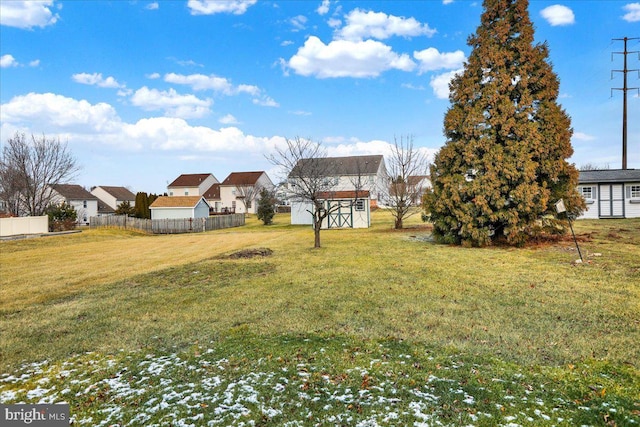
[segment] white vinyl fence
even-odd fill
[[[0,218],[0,237],[34,234],[43,234],[48,232],[48,216],[25,217]]]
[[[221,215],[204,218],[161,219],[144,219],[129,217],[122,215],[117,215],[94,217],[90,217],[90,228],[111,227],[127,229],[130,228],[156,234],[174,234],[200,232],[242,226],[245,224],[245,218],[243,214],[231,214],[229,215]]]

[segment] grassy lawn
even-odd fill
[[[572,239],[522,249],[502,248],[467,249],[430,243],[429,229],[414,216],[404,231],[393,231],[391,214],[377,211],[370,230],[323,230],[321,249],[314,250],[311,228],[289,225],[287,215],[276,216],[276,224],[267,228],[251,217],[245,227],[191,235],[153,236],[122,230],[87,230],[74,235],[0,242],[0,403],[67,401],[76,425],[570,425],[640,425],[640,221],[579,221],[574,225],[586,263],[575,265],[578,255]],[[227,255],[249,248],[270,248],[274,253],[268,257],[231,258]]]

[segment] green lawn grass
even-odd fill
[[[311,228],[288,225],[288,215],[277,215],[275,225],[266,227],[252,217],[244,227],[191,235],[153,236],[122,230],[86,230],[79,234],[0,243],[1,285],[0,402],[36,401],[34,389],[48,389],[50,399],[70,402],[78,424],[166,424],[170,416],[191,417],[233,425],[334,425],[405,425],[420,421],[428,425],[493,425],[513,423],[521,425],[631,424],[638,421],[640,402],[640,220],[575,222],[585,263],[575,264],[578,254],[571,238],[526,248],[463,248],[430,243],[429,229],[414,216],[405,231],[392,231],[393,220],[389,212],[377,211],[369,230],[323,230],[321,249],[314,249]],[[200,393],[199,407],[169,401],[164,411],[142,411],[148,419],[133,420],[147,402],[161,401],[168,380],[184,392]],[[241,406],[220,412],[226,389],[250,382],[258,395],[248,400],[233,392],[226,407]],[[233,260],[225,256],[242,249],[260,247],[272,249],[272,256]],[[178,364],[155,379],[145,368],[167,358]],[[108,378],[146,386],[126,396]],[[93,384],[94,402],[75,395],[82,384]],[[304,393],[300,408],[293,402]],[[207,377],[216,387],[197,379]]]

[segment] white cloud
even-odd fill
[[[432,29],[426,24],[422,24],[414,18],[407,18],[390,15],[380,12],[376,12],[370,11],[366,12],[359,9],[355,9],[346,16],[346,25],[338,31],[337,37],[342,39],[356,41],[371,38],[382,40],[395,36],[409,37],[418,36],[431,36],[436,33],[436,30]]]
[[[19,64],[12,55],[8,54],[6,54],[0,57],[0,68],[2,68],[17,67]]]
[[[627,12],[623,17],[624,20],[628,22],[639,22],[640,20],[640,3],[631,3],[626,5],[622,8]]]
[[[256,105],[270,107],[279,107],[280,105],[274,100],[271,97],[267,96],[263,96],[259,98],[255,98],[251,101]]]
[[[40,65],[40,60],[36,59],[37,60],[33,60],[29,62],[29,66],[32,67],[36,67]]]
[[[426,90],[426,88],[424,86],[420,85],[416,86],[410,83],[404,83],[400,86],[407,89],[421,91]]]
[[[159,8],[159,3],[156,1],[154,1],[146,6],[145,9],[150,10],[158,10]]]
[[[447,99],[449,96],[449,84],[455,76],[463,71],[463,69],[459,69],[445,73],[439,75],[431,78],[430,84],[437,98],[442,99]]]
[[[160,74],[156,72],[157,73],[153,73],[146,76],[147,78],[152,79],[157,79],[161,77],[161,75]]]
[[[450,4],[454,2],[454,0],[443,0],[442,4],[443,3],[445,5]]]
[[[330,4],[330,0],[322,0],[322,2],[320,6],[316,9],[316,12],[320,15],[324,15],[328,13],[329,11]]]
[[[248,8],[255,4],[258,0],[189,0],[187,5],[190,10],[192,15],[210,15],[220,13],[230,13],[238,15],[244,14]]]
[[[197,118],[202,117],[210,113],[210,107],[213,102],[209,99],[202,100],[193,95],[184,95],[178,94],[173,88],[166,91],[160,91],[156,89],[150,89],[145,86],[135,92],[131,98],[132,104],[147,111],[155,111],[160,110],[164,111],[165,116],[181,118]]]
[[[555,26],[570,25],[575,23],[575,17],[573,11],[569,8],[565,6],[561,5],[552,5],[542,10],[541,13],[542,16],[550,25]]]
[[[314,36],[310,36],[305,43],[289,61],[287,65],[301,75],[307,76],[314,75],[319,78],[348,77],[364,78],[377,76],[384,71],[391,69],[397,69],[405,71],[412,71],[416,65],[408,55],[394,53],[390,47],[380,42],[372,40],[362,41],[335,40],[326,45],[318,38]]]
[[[219,119],[219,123],[224,124],[238,124],[238,122],[236,118],[232,115],[231,114],[227,114]]]
[[[596,137],[592,135],[587,134],[582,132],[576,132],[573,134],[573,138],[577,140],[584,141],[591,141],[596,139]]]
[[[330,144],[329,140],[333,140],[334,145],[327,145],[329,157],[337,157],[363,155],[377,155],[381,154],[386,157],[392,156],[394,144],[381,140],[362,141],[352,138],[347,141],[343,138],[335,138],[325,139],[323,142]],[[438,150],[424,147],[415,147],[419,152],[423,154],[429,159],[433,159],[433,157]],[[334,143],[344,141],[337,144]]]
[[[79,73],[73,75],[72,78],[75,82],[88,85],[93,85],[104,88],[124,88],[124,86],[119,83],[112,77],[103,78],[102,73],[95,73],[91,74],[87,73]]]
[[[36,93],[29,94],[15,97],[0,107],[0,120],[4,126],[22,127],[29,126],[37,132],[52,132],[58,134],[68,132],[79,134],[94,134],[98,137],[102,133],[109,133],[120,126],[120,119],[113,108],[105,103],[91,104],[85,100],[78,100],[51,93],[40,94]]]
[[[84,100],[79,100],[50,93],[41,94],[31,93],[27,95],[15,97],[5,104],[0,105],[0,119],[1,123],[0,136],[4,141],[17,130],[38,134],[43,132],[49,135],[58,135],[61,139],[72,143],[108,145],[124,150],[165,150],[250,152],[267,153],[276,145],[283,146],[286,140],[281,136],[259,137],[244,134],[241,130],[235,127],[227,127],[217,130],[202,126],[191,126],[183,118],[167,117],[153,117],[142,119],[134,123],[123,122],[111,105],[105,103],[91,104]]]
[[[241,93],[247,93],[256,96],[260,94],[261,90],[256,86],[252,85],[242,84],[235,86],[226,78],[213,75],[194,74],[188,75],[183,75],[172,73],[164,75],[164,80],[169,83],[188,85],[194,90],[198,91],[203,90],[212,90],[229,96]]]
[[[303,15],[299,15],[290,19],[291,24],[294,26],[295,31],[303,30],[306,28],[307,18]]]
[[[21,1],[15,0],[10,1],[0,1],[0,25],[15,27],[25,29],[31,29],[34,27],[42,27],[55,24],[59,18],[58,14],[54,14],[51,10],[54,5],[54,0],[42,0],[38,1],[30,0]]]
[[[464,52],[460,50],[454,52],[446,53],[445,52],[441,53],[435,48],[431,47],[421,51],[414,51],[413,57],[419,61],[419,73],[421,74],[425,72],[443,69],[460,69],[466,59]]]

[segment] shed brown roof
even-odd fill
[[[214,176],[210,173],[204,173],[202,174],[183,174],[176,178],[172,183],[167,186],[169,187],[197,187],[205,180],[210,176]]]
[[[258,180],[265,171],[254,171],[252,172],[234,172],[230,173],[227,177],[222,183],[222,185],[255,185]]]
[[[161,208],[165,207],[170,208],[193,208],[199,203],[203,196],[159,196],[150,206],[150,208]]]
[[[69,200],[97,200],[97,197],[93,195],[83,188],[82,186],[73,184],[54,184],[50,186],[58,193],[65,198]]]
[[[131,191],[124,187],[118,186],[98,186],[101,188],[112,196],[116,198],[116,200],[127,201],[125,200],[131,201],[135,201],[136,196]]]

